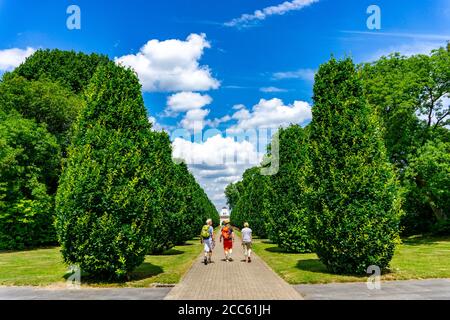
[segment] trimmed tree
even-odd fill
[[[86,92],[86,107],[76,123],[67,161],[64,165],[56,200],[56,222],[57,232],[65,262],[78,265],[92,276],[108,279],[123,279],[142,263],[150,246],[152,225],[160,219],[161,195],[157,172],[158,160],[150,133],[151,128],[141,94],[141,87],[135,73],[111,62],[97,70]]]
[[[312,249],[312,242],[309,233],[309,212],[307,208],[306,195],[308,187],[306,181],[311,172],[308,153],[309,144],[307,132],[298,125],[293,125],[285,129],[279,128],[279,170],[277,174],[269,177],[267,187],[266,208],[267,224],[269,238],[281,248],[287,251],[294,252],[310,252]]]
[[[76,94],[81,94],[88,85],[98,66],[105,65],[110,61],[108,57],[104,55],[92,54],[88,55],[81,52],[70,51],[66,51],[55,49],[51,50],[49,49],[41,50],[37,51],[11,73],[4,76],[7,77],[17,75],[32,81],[47,78],[53,82],[57,82],[69,89]]]
[[[310,208],[312,216],[312,235],[315,241],[316,251],[320,259],[333,273],[365,273],[369,265],[376,265],[381,268],[387,267],[393,255],[395,247],[399,240],[400,198],[393,168],[388,161],[382,136],[378,126],[377,119],[368,106],[364,96],[360,78],[351,59],[340,61],[333,59],[321,66],[315,78],[314,94],[313,120],[311,129],[312,191],[310,195]]]
[[[245,171],[243,175],[243,179],[239,187],[241,190],[239,198],[231,213],[230,220],[236,227],[242,228],[244,223],[248,222],[254,233],[261,237],[267,237],[265,210],[265,201],[267,189],[267,183],[268,177],[260,174],[261,167],[253,167]]]

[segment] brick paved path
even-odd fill
[[[223,244],[219,242],[219,234],[216,232],[216,246],[212,257],[213,263],[206,265],[203,264],[203,252],[198,258],[179,284],[174,287],[165,298],[171,300],[177,299],[194,300],[260,300],[264,299],[275,300],[280,299],[285,300],[302,299],[300,294],[277,275],[258,257],[252,252],[252,263],[243,262],[244,256],[240,239],[236,235],[236,240],[233,247],[233,257],[234,261],[230,262],[223,261],[224,257],[223,250]]]

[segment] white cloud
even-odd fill
[[[180,124],[184,129],[189,130],[199,131],[203,130],[203,129],[205,125],[205,118],[210,112],[210,110],[204,109],[195,109],[193,110],[189,110],[186,114],[182,120]]]
[[[203,188],[213,202],[220,208],[226,204],[224,193],[225,188],[229,183],[239,181],[244,171],[249,168],[259,164],[263,156],[258,153],[255,146],[248,141],[238,141],[231,137],[223,137],[219,134],[211,137],[202,143],[193,142],[180,138],[176,138],[173,142],[173,157],[184,159],[191,171]]]
[[[310,5],[319,1],[320,0],[295,0],[291,1],[286,1],[278,5],[271,6],[264,8],[260,10],[256,10],[253,14],[244,14],[239,17],[225,23],[224,25],[230,27],[245,27],[253,24],[259,21],[264,20],[268,17],[274,15],[282,15],[290,11],[296,10],[300,10]]]
[[[25,49],[16,48],[0,50],[0,71],[11,71],[25,61],[27,57],[31,56],[36,50],[33,48],[29,47]]]
[[[116,63],[131,67],[136,71],[142,84],[144,91],[148,92],[199,91],[204,91],[218,88],[220,84],[212,75],[208,66],[202,66],[198,63],[204,53],[204,49],[212,47],[206,39],[206,34],[190,34],[185,41],[174,39],[162,41],[155,39],[149,41],[142,47],[138,53],[115,58]]]
[[[313,82],[314,81],[315,71],[311,69],[301,69],[294,71],[282,72],[278,72],[273,74],[273,79],[277,80],[288,79],[301,79],[307,81]]]
[[[259,157],[253,144],[248,141],[237,141],[232,137],[223,137],[218,134],[209,138],[203,143],[192,142],[181,138],[176,138],[173,143],[174,149],[173,153],[175,158],[181,158],[185,160],[187,164],[214,166],[219,166],[219,167],[237,163],[244,164],[251,164],[255,165],[259,163]]]
[[[163,127],[158,123],[156,118],[152,116],[149,116],[148,119],[151,124],[152,122],[152,129],[156,131],[162,131],[163,129]]]
[[[271,86],[272,87],[264,87],[260,88],[260,91],[266,93],[274,93],[287,92],[288,90]]]
[[[241,104],[237,104],[233,106],[232,109],[235,110],[239,110],[245,108],[245,105]]]
[[[212,98],[208,95],[202,95],[198,93],[190,92],[179,92],[168,97],[167,102],[167,109],[168,113],[177,114],[181,112],[185,112],[196,109],[200,109],[207,105],[211,104]]]
[[[228,122],[228,121],[232,120],[232,117],[228,115],[226,115],[220,118],[216,118],[212,120],[208,120],[206,121],[206,125],[208,125],[212,127],[216,127],[222,123]]]
[[[285,127],[291,124],[300,124],[312,119],[311,106],[306,102],[300,101],[296,101],[291,105],[284,105],[283,101],[277,98],[269,100],[261,99],[259,103],[252,108],[252,112],[246,109],[241,109],[235,113],[232,117],[238,121],[236,125],[229,128],[230,132],[252,129],[263,128],[272,128]]]

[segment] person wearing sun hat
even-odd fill
[[[228,262],[233,260],[231,256],[232,255],[232,251],[234,238],[234,233],[229,220],[224,220],[224,225],[221,230],[220,241],[221,243],[223,239],[223,244],[225,257],[225,261]]]

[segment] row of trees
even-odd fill
[[[279,172],[272,176],[262,176],[259,167],[249,169],[244,173],[242,181],[229,185],[225,191],[232,212],[231,219],[237,226],[248,220],[258,235],[268,237],[286,251],[299,252],[315,252],[331,271],[342,273],[363,273],[369,265],[387,266],[392,257],[400,232],[407,234],[422,232],[448,233],[450,169],[450,137],[448,126],[449,105],[444,101],[450,90],[450,50],[438,49],[429,56],[421,55],[408,58],[394,55],[370,64],[355,66],[349,58],[339,62],[333,59],[321,66],[315,78],[313,120],[305,129],[295,125],[279,130]]]
[[[101,278],[124,278],[137,266],[142,263],[147,252],[157,253],[182,243],[198,234],[206,218],[213,218],[218,225],[219,217],[217,211],[184,163],[175,163],[172,159],[171,143],[166,133],[152,130],[143,101],[139,81],[134,72],[110,62],[107,57],[54,50],[37,52],[13,72],[4,76],[0,86],[0,211],[0,249],[16,249],[54,243],[58,240],[61,245],[64,259],[67,263],[79,265],[84,271]]]

